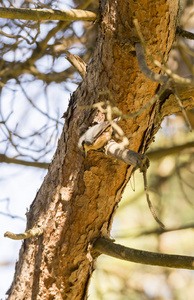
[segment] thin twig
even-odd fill
[[[33,101],[31,100],[23,86],[19,80],[20,79],[16,79],[17,82],[20,86],[22,91],[26,98],[32,106],[35,109],[40,113],[45,116],[49,119],[56,122],[58,125],[58,123],[62,125],[64,124],[58,120],[48,115],[48,113],[46,113],[35,105]]]
[[[147,230],[142,230],[134,231],[134,234],[133,232],[129,232],[129,230],[122,231],[116,231],[116,234],[114,231],[114,238],[130,238],[128,237],[136,238],[144,236],[155,235],[159,235],[170,232],[184,230],[193,229],[194,227],[194,223],[190,223],[179,226],[167,228],[165,230],[161,228],[157,227],[158,228],[154,228]]]
[[[165,225],[161,222],[157,216],[155,211],[153,207],[150,199],[148,190],[147,177],[147,172],[146,168],[143,172],[144,186],[145,193],[146,195],[146,199],[150,210],[153,216],[156,221],[160,226],[160,227],[164,229],[165,227]]]
[[[22,219],[20,220],[25,221],[25,218],[19,217],[21,216],[13,215],[10,213],[0,212],[1,215],[14,219]]]
[[[158,100],[159,100],[162,95],[166,90],[169,86],[171,84],[167,81],[162,85],[158,91],[148,103],[137,111],[133,113],[129,114],[125,114],[116,106],[112,106],[111,108],[112,114],[114,114],[117,116],[122,118],[123,119],[131,119],[138,116],[145,111],[150,107]],[[109,101],[101,101],[92,105],[80,106],[78,107],[81,109],[89,109],[96,108],[101,112],[105,114],[107,113],[107,106],[111,104],[110,103]],[[105,107],[105,108],[102,107],[106,106]]]
[[[188,118],[185,110],[182,103],[177,90],[174,86],[173,91],[173,93],[175,97],[175,98],[177,101],[183,115],[186,123],[188,127],[190,132],[192,132],[192,127]]]
[[[175,168],[176,174],[178,178],[180,188],[185,200],[187,201],[189,205],[193,206],[194,204],[192,201],[193,200],[190,200],[185,190],[184,185],[184,184],[190,188],[193,189],[193,186],[188,185],[187,181],[186,183],[185,181],[182,177],[181,175],[180,168],[178,165],[177,161],[176,159],[176,163]]]

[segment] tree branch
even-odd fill
[[[190,39],[194,40],[194,33],[187,31],[178,26],[176,29],[176,34],[183,37],[183,38]]]
[[[109,240],[103,238],[99,238],[93,245],[93,249],[103,254],[105,254],[116,258],[133,262],[142,264],[146,264],[150,265],[168,267],[172,268],[187,269],[194,270],[194,257],[178,255],[165,254],[146,251],[130,248],[117,244],[116,244]]]
[[[0,17],[3,18],[15,19],[32,20],[38,21],[45,20],[51,20],[72,21],[95,21],[98,15],[97,13],[92,11],[86,10],[75,9],[65,10],[43,9],[39,9],[17,8],[10,8],[0,7]]]
[[[140,40],[142,42],[136,42],[135,45],[136,54],[138,62],[139,67],[142,73],[148,78],[153,81],[160,82],[158,83],[163,83],[167,82],[168,78],[172,78],[173,80],[173,84],[175,83],[176,84],[193,85],[193,79],[180,77],[165,66],[161,65],[161,63],[157,60],[153,59],[152,55],[146,45],[143,35],[142,35],[138,21],[135,18],[134,23],[134,24]],[[147,65],[145,57],[145,54],[148,56],[148,57],[152,63],[153,63],[163,71],[167,74],[165,75],[161,75],[154,72],[149,69]]]
[[[149,230],[145,230],[133,235],[136,238],[140,236],[144,236],[153,235],[158,235],[162,234],[166,232],[171,232],[176,231],[185,230],[189,229],[194,228],[194,223],[190,223],[177,227],[173,227],[165,229],[165,230],[161,228],[157,228]],[[119,236],[119,238],[121,237],[122,239],[122,236]]]
[[[0,77],[4,78],[1,80],[4,84],[7,80],[11,78],[15,78],[25,73],[31,73],[38,78],[42,80],[44,80],[49,83],[49,82],[53,81],[58,82],[64,81],[65,77],[70,77],[72,73],[71,71],[71,74],[67,73],[69,69],[59,73],[48,74],[44,75],[38,71],[34,65],[35,62],[42,57],[45,53],[46,48],[48,47],[48,43],[51,38],[55,36],[58,31],[62,30],[69,25],[72,20],[70,20],[65,22],[63,21],[58,22],[54,28],[50,30],[44,39],[38,43],[37,42],[37,47],[33,50],[32,55],[27,59],[28,60],[23,62],[15,63],[10,67],[10,63],[8,63],[0,72]],[[88,10],[85,10],[88,6],[90,4],[91,0],[87,0],[83,4],[76,6],[78,7],[72,11],[86,11]],[[0,8],[0,17],[1,15],[1,9],[3,8]],[[74,71],[72,67],[71,70],[73,70]],[[60,78],[62,77],[63,79]]]
[[[82,78],[84,78],[86,76],[86,72],[87,64],[77,55],[73,54],[68,51],[65,51],[66,57],[66,58],[74,67],[79,73]]]
[[[35,162],[26,161],[19,159],[12,158],[8,157],[4,154],[0,154],[0,163],[8,163],[8,164],[10,163],[17,164],[25,166],[37,167],[39,168],[48,169],[49,163]]]
[[[40,227],[35,227],[31,229],[26,231],[26,232],[18,234],[13,234],[15,233],[9,232],[7,231],[4,235],[4,237],[7,237],[11,239],[18,240],[25,239],[37,236],[41,236],[43,233],[43,229]]]
[[[163,83],[167,82],[168,78],[168,76],[164,75],[158,74],[150,70],[147,65],[143,49],[143,45],[142,47],[141,43],[135,43],[136,57],[137,55],[138,64],[141,71],[145,76],[151,80],[156,82]]]
[[[121,160],[127,164],[135,166],[136,168],[140,168],[140,171],[145,168],[147,169],[149,166],[149,159],[144,154],[138,153],[134,151],[120,146],[120,144],[115,142],[114,140],[110,140],[108,144],[105,147],[106,154],[114,157],[120,160]]]
[[[194,143],[193,141],[182,145],[178,145],[171,147],[167,148],[163,148],[151,151],[146,153],[149,159],[156,160],[168,155],[173,155],[178,153],[184,150],[189,148],[193,148],[194,147]]]
[[[1,215],[14,219],[17,219],[15,218],[20,219],[24,221],[25,221],[25,218],[19,217],[21,216],[13,215],[10,213],[8,213],[0,212]]]

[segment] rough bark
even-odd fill
[[[118,106],[125,114],[135,112],[151,100],[159,85],[145,78],[140,72],[134,52],[130,52],[130,43],[137,37],[133,24],[133,17],[138,19],[147,44],[154,57],[161,61],[160,54],[161,52],[166,60],[174,40],[178,9],[178,0],[123,1],[103,0],[100,5],[100,10],[102,18],[99,24],[99,31],[97,45],[91,62],[88,68],[86,77],[72,96],[66,116],[64,128],[54,157],[44,181],[33,203],[27,216],[27,230],[38,225],[43,227],[44,233],[41,237],[25,240],[21,248],[13,282],[9,292],[9,299],[86,299],[88,284],[94,267],[95,259],[91,257],[90,250],[93,242],[100,236],[109,236],[113,217],[126,184],[130,176],[132,168],[121,162],[100,152],[89,152],[86,158],[79,152],[77,144],[79,138],[85,127],[90,125],[94,119],[98,121],[103,119],[102,114],[89,110],[80,109],[79,106],[90,105],[104,98],[108,99],[108,95],[99,92],[109,90]],[[144,152],[158,129],[164,116],[173,113],[177,108],[175,100],[168,100],[158,103],[134,119],[120,121],[119,125],[123,128],[130,141],[129,149]],[[187,107],[192,105],[191,100],[183,101]],[[153,71],[158,70],[152,66]]]

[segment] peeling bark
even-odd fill
[[[178,4],[178,0],[124,1],[103,0],[100,5],[101,19],[99,30],[97,45],[91,62],[87,69],[87,74],[78,88],[72,95],[66,117],[64,128],[55,155],[42,185],[33,203],[27,216],[27,229],[39,226],[43,227],[44,233],[42,237],[25,240],[21,248],[19,260],[16,266],[15,276],[9,292],[9,299],[72,299],[86,299],[89,280],[93,271],[96,258],[91,257],[90,250],[94,241],[101,236],[109,236],[112,220],[124,189],[129,179],[132,168],[114,158],[107,156],[103,153],[90,151],[85,159],[78,149],[77,143],[80,136],[87,127],[94,121],[102,121],[105,116],[92,110],[83,110],[78,106],[91,105],[107,97],[99,92],[109,90],[118,106],[126,115],[136,111],[149,102],[154,95],[158,87],[158,83],[153,83],[140,72],[135,53],[129,51],[131,42],[137,37],[133,23],[133,17],[138,19],[146,42],[152,54],[160,61],[160,52],[167,58],[175,37]],[[123,129],[130,142],[129,148],[143,153],[157,131],[164,116],[174,112],[177,108],[176,104],[172,106],[171,100],[166,100],[163,104],[157,103],[145,112],[133,119],[120,121],[119,124]],[[151,70],[158,71],[153,65]],[[187,106],[191,105],[191,101],[189,100]]]

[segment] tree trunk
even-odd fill
[[[98,101],[109,100],[108,89],[118,107],[127,115],[138,110],[151,100],[159,85],[152,82],[141,74],[138,65],[135,52],[130,52],[130,46],[137,36],[132,19],[137,18],[148,47],[155,58],[161,61],[161,53],[166,61],[175,36],[179,0],[125,1],[102,0],[100,7],[101,19],[99,23],[99,30],[96,48],[87,71],[86,77],[71,97],[63,131],[54,157],[44,181],[33,203],[27,216],[27,230],[36,226],[41,226],[44,231],[42,236],[25,240],[21,248],[13,282],[9,292],[9,299],[86,299],[88,286],[96,258],[91,257],[90,250],[94,241],[101,236],[109,236],[112,221],[123,191],[130,177],[132,168],[124,163],[106,155],[102,152],[90,151],[85,159],[77,145],[81,133],[94,121],[102,121],[104,117],[101,113],[79,107],[82,106],[91,105]],[[168,110],[168,100],[162,104],[157,103],[135,118],[127,120],[121,120],[119,124],[123,129],[130,142],[130,149],[143,153],[152,140],[159,127],[164,116],[175,111],[177,104],[171,100]],[[159,72],[153,65],[152,70]],[[185,105],[191,105],[188,99]]]

